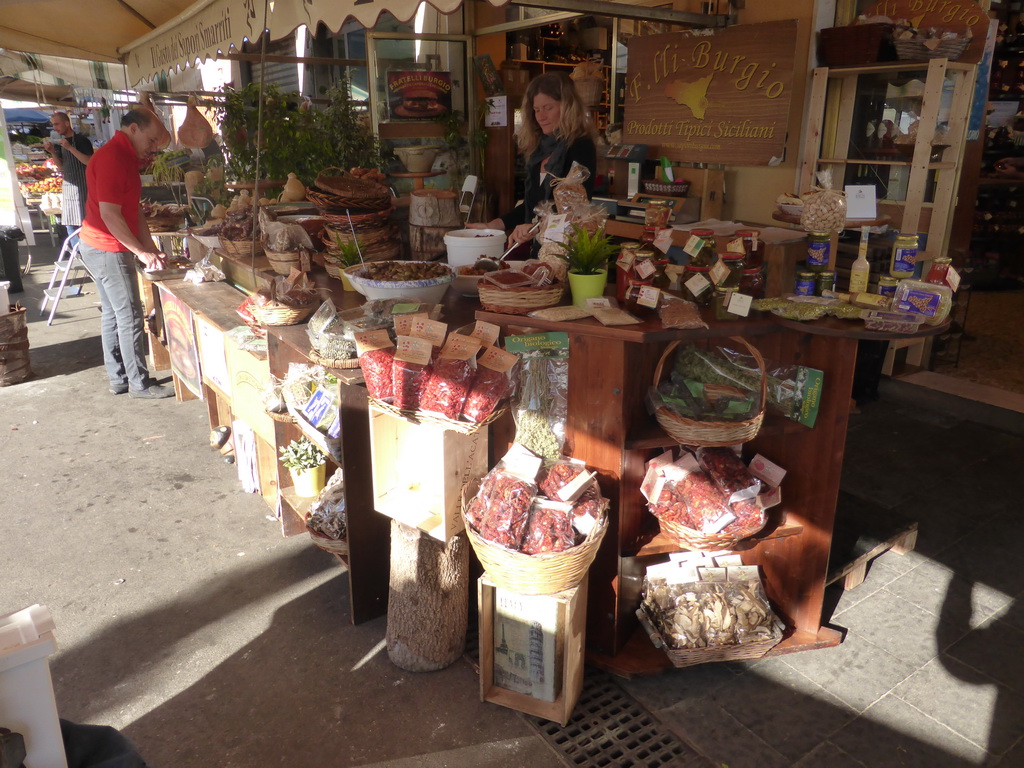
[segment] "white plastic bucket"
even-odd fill
[[[25,737],[27,754],[26,765],[54,768],[67,768],[67,764],[52,685],[48,657],[56,651],[56,643],[53,632],[54,625],[46,606],[35,605],[0,618],[0,723]]]
[[[463,229],[450,231],[444,237],[449,265],[455,267],[472,265],[477,259],[484,257],[498,259],[505,251],[506,236],[503,231],[492,229]]]

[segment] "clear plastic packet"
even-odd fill
[[[452,420],[458,420],[463,410],[476,370],[476,354],[480,346],[480,339],[456,334],[452,334],[432,364],[430,375],[420,395],[419,408],[424,411],[438,414]]]
[[[761,482],[753,476],[740,457],[729,447],[699,447],[696,451],[696,457],[701,468],[706,472],[725,495],[729,504],[756,498],[761,489]]]
[[[513,388],[512,371],[519,358],[516,355],[492,346],[488,348],[478,360],[475,373],[464,403],[461,417],[476,424],[488,418],[511,393]]]
[[[603,206],[588,202],[575,204],[568,212],[568,219],[570,223],[594,235],[603,228],[608,218],[608,210]]]
[[[820,186],[813,191],[802,195],[803,207],[800,219],[800,225],[807,232],[840,232],[846,227],[846,200],[845,191],[833,189],[831,169],[826,168],[818,172],[817,177]]]
[[[661,297],[661,302],[658,312],[663,327],[675,329],[707,329],[708,325],[703,320],[696,304],[681,298],[662,292]]]
[[[474,501],[467,512],[467,516],[482,538],[514,551],[520,550],[529,520],[530,510],[538,490],[534,479],[540,464],[540,459],[518,445],[513,445],[509,452],[483,479]]]
[[[395,347],[387,331],[383,329],[357,333],[356,340],[360,366],[369,395],[381,401],[390,402],[393,398],[393,375]]]
[[[679,346],[675,354],[670,377],[671,385],[687,385],[690,392],[704,396],[712,420],[727,416],[734,420],[743,420],[753,416],[761,409],[760,394],[760,370],[755,359],[747,352],[737,352],[729,348],[714,346],[703,348],[693,344]],[[675,394],[685,398],[685,393],[676,390]]]
[[[678,461],[662,468],[662,475],[657,484],[648,505],[653,514],[660,519],[669,521],[706,534],[728,531],[736,518],[729,507],[725,496],[706,473],[702,471],[693,455],[687,454]]]
[[[809,428],[814,426],[823,391],[824,371],[806,366],[776,363],[766,359],[766,381],[767,407]],[[760,373],[752,356],[746,353],[720,347],[721,354],[730,361],[730,366],[719,369],[721,373],[738,386],[760,387]]]
[[[540,489],[548,499],[559,499],[559,492],[587,471],[586,465],[581,461],[567,457],[562,457],[546,467],[539,485]]]
[[[516,441],[540,456],[553,460],[561,455],[564,442],[567,411],[569,340],[566,333],[554,332],[527,336],[511,336],[506,338],[506,350],[520,356],[519,381],[514,403],[514,416],[517,428]]]
[[[590,202],[584,184],[590,177],[590,171],[580,163],[574,161],[565,177],[552,179],[550,183],[553,187],[552,197],[555,203],[556,208],[559,213],[569,213],[578,205],[584,205]]]
[[[222,281],[226,279],[225,273],[212,263],[210,262],[209,257],[204,257],[185,273],[183,280],[197,285],[207,282],[215,282]]]
[[[400,359],[396,356],[393,361],[392,374],[392,403],[400,410],[415,410],[419,407],[421,393],[429,378],[431,370],[430,365]]]
[[[262,208],[260,214],[260,227],[262,231],[261,241],[265,249],[277,253],[293,252],[303,250],[309,252],[314,251],[315,247],[312,242],[307,231],[300,224],[273,221]]]
[[[333,474],[321,492],[311,506],[309,516],[306,521],[307,528],[335,540],[345,540],[347,536],[347,515],[344,492],[343,470],[339,468]]]
[[[529,512],[529,517],[520,548],[521,552],[531,555],[545,553],[563,552],[575,546],[576,534],[573,525],[573,505],[546,499],[535,498]]]

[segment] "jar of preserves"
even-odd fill
[[[765,280],[763,271],[760,266],[754,267],[748,267],[742,273],[739,289],[741,293],[751,296],[754,299],[764,298],[765,288]]]
[[[709,267],[714,263],[716,256],[716,248],[713,230],[698,228],[691,231],[691,237],[697,237],[702,241],[699,248],[696,252],[688,252],[690,255],[690,264],[701,267]]]
[[[894,294],[899,281],[898,279],[890,276],[880,276],[878,282],[877,293],[880,295],[887,296],[891,298]]]
[[[641,243],[633,241],[622,242],[616,264],[616,297],[619,302],[624,301],[626,291],[630,282],[630,276],[635,259],[636,254],[642,247]]]
[[[655,315],[662,302],[662,295],[660,289],[655,291],[655,286],[634,284],[627,289],[625,303],[625,310],[641,317]]]
[[[745,254],[745,260],[747,267],[762,266],[764,259],[764,250],[765,246],[764,241],[760,239],[760,230],[754,229],[743,229],[736,232],[736,236],[742,238],[744,244]]]
[[[722,287],[730,289],[737,289],[740,283],[745,264],[744,256],[742,254],[726,252],[720,255],[723,263],[729,270],[729,274],[723,282],[719,284]]]
[[[952,263],[952,259],[948,257],[939,257],[934,260],[926,278],[925,282],[937,285],[948,285],[948,273]]]
[[[814,272],[808,271],[801,271],[796,274],[794,290],[794,295],[809,296],[813,296],[815,293],[816,281]]]
[[[898,233],[895,238],[890,261],[889,273],[893,277],[900,279],[910,278],[914,274],[918,252],[918,236],[914,234],[908,234]]]
[[[728,303],[731,298],[733,290],[719,286],[714,289],[713,304],[716,319],[724,321],[735,320],[740,319],[740,316],[727,311]]]
[[[823,296],[825,291],[834,291],[835,287],[836,273],[833,271],[823,271],[816,273],[815,279],[816,285],[815,290],[815,294],[819,296]]]
[[[811,232],[808,236],[806,267],[808,271],[816,272],[828,269],[831,257],[831,233],[827,232]]]
[[[709,272],[710,268],[706,266],[700,266],[689,264],[684,267],[682,278],[683,288],[683,297],[696,303],[701,306],[708,306],[714,294],[713,287]]]

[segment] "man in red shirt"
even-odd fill
[[[135,266],[136,258],[149,269],[165,268],[165,256],[154,243],[140,205],[141,190],[140,163],[160,148],[167,131],[155,115],[148,110],[132,109],[125,114],[114,137],[95,153],[86,168],[87,196],[85,219],[81,231],[80,256],[96,282],[102,308],[101,329],[104,363],[113,395],[128,393],[130,397],[151,399],[171,397],[174,393],[171,387],[155,385],[150,381],[147,368],[142,306],[138,293]]]

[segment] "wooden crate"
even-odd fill
[[[266,356],[262,357],[240,348],[230,340],[226,339],[227,366],[230,378],[231,406],[234,417],[245,421],[260,438],[271,445],[275,445],[274,421],[267,415],[263,401],[263,396],[269,384],[270,378],[270,368]]]
[[[485,573],[478,581],[480,680],[480,699],[566,725],[582,691],[584,675],[584,651],[586,622],[587,578],[576,588],[552,595],[522,596],[496,587]],[[550,676],[547,684],[524,685],[518,672],[528,676],[532,668],[544,669]],[[521,644],[520,632],[528,636],[529,650]],[[527,687],[538,695],[523,692]],[[519,692],[504,686],[520,687]]]
[[[428,424],[415,424],[371,406],[369,410],[374,502],[376,511],[420,530],[445,543],[464,529],[461,511],[461,491],[466,483],[487,473],[488,430],[482,429],[471,435],[465,435]]]

